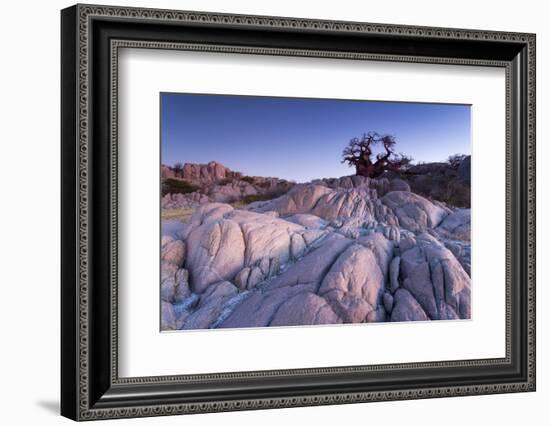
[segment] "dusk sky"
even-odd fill
[[[342,151],[351,139],[369,131],[392,134],[397,139],[396,151],[413,157],[413,162],[445,161],[452,154],[471,154],[470,106],[461,105],[311,99],[214,95],[198,95],[161,93],[161,155],[163,164],[220,162],[232,170],[255,176],[269,176],[304,182],[317,178],[336,177],[353,174],[355,169],[340,163]]]

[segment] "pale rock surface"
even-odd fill
[[[390,181],[390,191],[403,191],[410,192],[411,190],[410,185],[405,181],[401,179],[397,178],[396,178]]]
[[[446,216],[450,214],[450,210],[443,208],[432,203],[428,200],[418,195],[411,192],[401,191],[391,191],[382,198],[382,202],[391,209],[396,216],[401,227],[414,232],[420,232],[427,228],[435,228],[441,223]]]
[[[436,229],[443,238],[449,238],[466,241],[470,241],[471,227],[471,213],[470,209],[458,209],[447,216]]]
[[[234,210],[231,206],[218,204],[215,208],[199,210],[192,216],[187,242],[190,254],[186,262],[186,267],[190,272],[193,290],[200,293],[211,283],[222,280],[233,280],[244,267],[251,267],[260,263],[265,259],[277,259],[272,264],[274,268],[289,261],[292,256],[297,257],[305,251],[305,241],[297,234],[305,229],[299,225],[277,218],[243,210]],[[259,270],[251,269],[246,278],[246,288],[254,286],[262,280]],[[239,275],[239,288],[243,286],[244,275]]]
[[[206,195],[199,192],[194,192],[190,193],[169,193],[163,196],[161,200],[161,207],[165,209],[196,208],[201,205],[210,202],[210,198]]]
[[[353,244],[342,253],[326,275],[319,290],[319,294],[325,298],[337,314],[345,322],[353,323],[366,321],[367,315],[376,310],[381,301],[384,289],[384,277],[376,256],[372,250],[358,244]]]
[[[238,289],[231,283],[227,281],[222,281],[210,285],[206,291],[201,296],[196,310],[185,318],[182,327],[186,329],[209,328],[221,314],[226,303],[238,293]]]
[[[291,298],[276,311],[270,323],[271,326],[313,325],[316,324],[337,324],[343,321],[338,317],[324,298],[320,297],[313,293],[299,293]]]
[[[216,202],[231,202],[236,201],[246,196],[252,195],[256,195],[260,192],[256,188],[249,183],[242,181],[236,181],[223,185],[215,185],[207,189],[207,194],[211,201]]]
[[[180,240],[174,240],[169,242],[162,246],[161,253],[161,259],[163,262],[170,263],[176,266],[182,266],[185,258],[186,252],[186,247],[184,242]]]
[[[321,244],[303,257],[299,262],[292,265],[285,271],[270,280],[264,288],[257,289],[241,302],[221,325],[221,327],[256,327],[269,325],[275,313],[283,303],[287,303],[295,295],[301,293],[317,293],[322,279],[338,256],[346,247],[350,245],[351,241],[337,234],[331,234],[325,238]]]
[[[408,290],[400,288],[395,294],[393,301],[393,307],[391,315],[391,321],[425,321],[429,319],[418,302],[415,299]]]
[[[310,214],[295,214],[288,216],[284,217],[285,220],[295,223],[304,227],[308,229],[321,229],[327,226],[329,222],[324,220],[316,215]]]
[[[221,202],[199,203],[190,219],[176,229],[171,225],[162,227],[161,246],[161,324],[162,330],[306,325],[390,321],[408,321],[470,318],[470,210],[454,209],[412,193],[405,182],[398,179],[370,179],[357,176],[348,176],[337,179],[325,179],[295,186],[285,194],[272,200],[252,203],[240,210]],[[223,173],[211,165],[206,179],[217,179]],[[216,181],[210,188],[233,186]],[[265,187],[279,184],[267,178]]]
[[[411,293],[422,307],[426,314],[432,319],[453,319],[460,318],[465,319],[470,318],[470,278],[458,261],[444,245],[426,232],[417,237],[417,245],[401,254],[401,274],[403,278],[403,287]]]
[[[216,222],[207,222],[194,229],[189,235],[187,242],[189,249],[189,255],[186,261],[186,267],[190,273],[193,292],[201,293],[212,283],[222,280],[232,280],[235,276],[244,266],[245,246],[244,237],[240,227],[236,222],[224,218]]]
[[[170,303],[163,300],[161,302],[161,330],[176,330],[176,316],[173,305]]]
[[[161,299],[167,302],[174,303],[179,303],[185,299],[190,295],[188,271],[182,268],[178,270],[174,273],[162,278],[161,285]]]

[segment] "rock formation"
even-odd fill
[[[163,183],[168,180],[176,183],[181,182],[186,185],[185,191],[181,192],[163,190],[163,196],[161,202],[161,208],[168,209],[195,208],[208,202],[220,202],[231,203],[251,197],[262,198],[273,198],[289,190],[294,184],[285,180],[271,177],[245,176],[239,172],[233,171],[218,162],[213,161],[207,164],[199,164],[187,163],[177,168],[161,165],[161,179]]]
[[[429,199],[442,201],[453,206],[466,208],[470,208],[470,192],[471,156],[465,156],[458,165],[447,162],[425,163],[412,166],[399,176],[393,173],[386,174],[386,178],[400,178],[401,182],[399,185],[407,184],[411,191]],[[396,187],[391,190],[401,190]],[[393,183],[397,179],[392,179]]]
[[[194,214],[176,232],[164,233],[161,250],[161,327],[165,330],[184,329],[280,326],[397,321],[460,319],[470,318],[470,209],[454,209],[411,192],[408,182],[398,179],[376,179],[354,176],[295,185],[276,199],[254,202],[235,209],[220,194],[229,194],[228,188],[197,196]],[[189,168],[187,176],[227,177],[227,170],[210,165],[205,168]],[[255,183],[239,180],[229,185],[241,194],[250,190],[245,184],[256,187]],[[165,204],[177,202],[172,193]]]

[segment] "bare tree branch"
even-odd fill
[[[363,134],[361,138],[352,138],[342,152],[342,163],[346,163],[350,166],[354,166],[356,170],[356,174],[369,177],[377,177],[386,171],[400,172],[402,168],[408,165],[412,160],[411,158],[402,154],[395,154],[394,149],[396,142],[395,137],[389,134],[381,135],[376,132],[371,131]],[[373,160],[373,150],[378,145],[382,145],[383,152],[377,153]]]

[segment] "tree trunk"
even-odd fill
[[[375,171],[372,163],[359,163],[355,165],[356,169],[356,175],[367,177],[373,177],[373,174]]]

